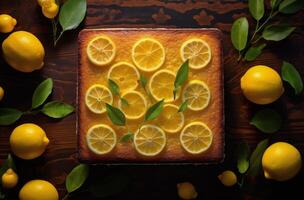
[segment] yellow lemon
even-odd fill
[[[98,124],[100,125],[95,125],[89,129],[86,138],[89,149],[96,154],[101,155],[106,154],[113,150],[117,142],[117,139],[115,131],[109,126],[104,124]]]
[[[193,69],[199,69],[203,68],[207,66],[211,60],[211,51],[209,46],[208,43],[201,39],[196,38],[185,41],[182,45],[180,51],[181,57],[183,61],[185,61],[189,59],[189,66]]]
[[[114,60],[116,53],[116,46],[113,41],[109,38],[105,36],[98,36],[94,38],[88,43],[87,50],[86,50],[89,60],[94,64],[98,66],[102,66],[106,65],[110,63]]]
[[[280,76],[276,71],[269,67],[261,65],[257,65],[257,66],[252,67],[245,73],[241,79],[241,88],[243,92],[243,93],[247,99],[254,103],[263,105],[271,103],[275,101],[283,94],[284,90],[282,81]]]
[[[192,183],[188,182],[184,182],[182,183],[178,183],[177,185],[178,195],[181,199],[188,200],[197,198],[198,195],[195,188]]]
[[[213,134],[212,132],[207,125],[201,122],[195,121],[197,122],[192,122],[185,126],[182,131],[180,135],[180,141],[182,146],[188,153],[193,154],[199,154],[204,152],[208,150],[210,147],[212,143],[213,138]]]
[[[164,69],[165,70],[160,70],[153,74],[149,82],[148,87],[151,94],[157,101],[164,99],[164,102],[170,102],[174,101],[174,94],[173,96],[174,84],[175,78],[176,76],[172,71]],[[176,98],[176,100],[179,96],[180,92],[178,90]]]
[[[290,179],[294,177],[300,171],[302,163],[301,155],[299,151],[292,145],[288,143],[284,142],[277,142],[268,147],[264,153],[262,159],[262,165],[264,170],[264,174],[267,179],[273,179],[279,181],[285,181]]]
[[[237,182],[237,177],[233,171],[227,170],[225,171],[219,175],[218,174],[218,178],[222,183],[222,184],[228,187],[230,187],[236,184]]]
[[[159,154],[163,150],[166,145],[166,136],[163,130],[160,128],[154,125],[143,125],[143,126],[139,128],[139,130],[135,133],[134,138],[134,142],[135,148],[139,154],[146,156],[155,156]]]
[[[119,103],[119,107],[124,113],[128,119],[138,119],[142,117],[145,113],[147,109],[147,102],[145,98],[140,92],[134,91],[130,91],[123,94],[122,97],[124,99],[129,103],[126,106],[120,99]]]
[[[179,107],[173,104],[165,104],[163,107],[163,112],[158,116],[157,120],[157,124],[165,131],[169,133],[175,133],[181,130],[184,125],[184,115],[182,112],[178,112],[179,108]]]
[[[42,12],[44,16],[50,19],[54,19],[57,15],[59,11],[59,6],[55,3],[50,3],[49,5],[43,6],[42,7]]]
[[[161,43],[154,39],[150,38],[140,39],[133,47],[132,50],[132,57],[133,61],[138,68],[143,71],[149,72],[154,71],[163,65],[163,64],[165,60],[165,52],[164,48]]]
[[[99,114],[106,112],[106,107],[105,105],[106,103],[111,104],[113,103],[113,98],[112,94],[108,88],[102,85],[96,84],[94,84],[87,90],[85,98],[85,103],[88,109],[94,113]]]
[[[0,85],[0,101],[3,99],[4,95],[4,90]]]
[[[13,188],[17,185],[18,181],[18,175],[12,170],[14,169],[9,168],[2,176],[2,185],[3,187],[8,189]]]
[[[34,124],[28,123],[19,126],[15,128],[10,136],[10,143],[11,149],[15,155],[23,159],[27,160],[36,158],[43,154],[46,148],[49,143],[49,139],[48,139],[44,130],[40,127]]]
[[[13,31],[14,28],[17,23],[16,19],[12,17],[9,15],[5,14],[1,14],[0,17],[0,32],[3,33],[8,33],[12,31]]]
[[[21,188],[21,189],[19,193],[19,199],[22,200],[57,200],[60,198],[56,189],[50,182],[43,180],[33,180],[28,182]]]
[[[42,68],[44,64],[43,60],[45,55],[44,48],[38,38],[32,34],[28,32],[24,31],[18,31],[14,32],[7,37],[2,44],[2,49],[4,58],[9,65],[15,69],[22,72],[31,72]]]

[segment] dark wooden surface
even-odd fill
[[[249,120],[255,110],[261,108],[246,101],[240,92],[239,80],[247,68],[256,64],[265,64],[279,70],[283,59],[291,62],[297,66],[303,77],[304,71],[304,20],[304,11],[293,16],[279,16],[281,20],[297,26],[297,32],[288,39],[277,44],[270,43],[262,56],[254,62],[248,63],[243,62],[237,63],[237,54],[230,44],[230,27],[234,19],[241,16],[249,16],[246,3],[234,0],[211,1],[171,0],[164,1],[146,0],[112,0],[88,0],[88,11],[86,19],[81,28],[76,31],[67,32],[56,48],[52,47],[52,36],[51,23],[43,17],[35,0],[1,0],[0,5],[0,13],[8,13],[15,17],[18,21],[16,29],[30,31],[40,38],[46,50],[45,67],[40,71],[29,74],[18,73],[7,66],[2,58],[0,58],[0,85],[6,89],[6,95],[0,106],[16,107],[25,110],[30,106],[32,93],[37,84],[46,77],[54,78],[54,91],[51,99],[63,100],[76,105],[77,58],[77,35],[79,30],[83,28],[118,27],[215,27],[221,29],[224,34],[224,50],[225,92],[226,144],[226,158],[224,164],[203,166],[92,166],[90,179],[101,179],[106,175],[120,172],[126,174],[130,179],[130,183],[126,191],[109,199],[177,199],[176,183],[183,181],[192,181],[199,192],[199,199],[237,199],[250,197],[256,199],[270,199],[271,196],[288,194],[290,198],[296,194],[302,194],[304,176],[303,171],[293,180],[283,183],[278,183],[260,180],[256,184],[257,190],[252,195],[242,195],[236,187],[226,188],[221,185],[216,177],[221,170],[230,169],[235,170],[232,152],[235,143],[244,138],[253,149],[257,142],[267,136],[259,132],[249,124]],[[7,127],[0,127],[0,157],[2,161],[10,151],[8,139],[11,132],[16,125],[26,122],[36,123],[45,129],[51,141],[46,153],[40,158],[30,161],[16,159],[20,178],[19,188],[28,180],[39,178],[48,180],[56,186],[61,196],[65,194],[64,183],[66,175],[77,163],[77,146],[75,126],[76,115],[74,114],[60,121],[50,119],[43,116],[26,116],[15,125]],[[269,107],[275,107],[285,116],[286,122],[280,132],[272,137],[273,141],[287,141],[295,145],[303,154],[304,148],[304,107],[303,96],[298,98],[289,97],[290,89],[286,85],[287,91],[281,99]],[[74,196],[70,199],[94,199],[86,193],[81,193]],[[17,199],[17,190],[11,193],[11,199]],[[8,35],[0,33],[0,42]],[[264,192],[263,188],[267,188],[268,192]],[[253,21],[250,19],[251,26]]]

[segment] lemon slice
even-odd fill
[[[91,111],[94,113],[99,114],[104,113],[106,110],[105,103],[112,104],[113,102],[113,98],[112,94],[108,88],[102,85],[96,84],[94,84],[87,90],[85,98],[85,103],[86,105],[89,109]]]
[[[107,78],[112,80],[116,83],[117,83],[119,87],[121,92],[124,93],[128,91],[136,89],[136,88],[138,85],[138,81],[140,76],[138,71],[135,66],[132,65],[126,62],[119,62],[111,67],[108,73]]]
[[[208,44],[208,43],[201,39],[191,39],[184,42],[181,47],[180,52],[182,60],[185,61],[188,59],[189,59],[189,67],[191,67],[193,69],[200,69],[206,67],[209,63],[211,59],[211,50]]]
[[[157,119],[158,121],[158,125],[165,131],[169,133],[175,133],[181,130],[184,124],[184,115],[182,112],[178,112],[179,108],[179,107],[173,104],[165,104],[163,108],[163,112],[159,115]]]
[[[166,136],[163,130],[160,128],[154,125],[144,125],[135,133],[134,138],[134,142],[135,148],[139,154],[146,156],[154,156],[158,154],[163,150],[166,145]]]
[[[195,111],[199,111],[202,110],[207,107],[210,101],[210,91],[208,86],[203,81],[195,80],[191,80],[190,83],[185,86],[183,93],[183,102],[187,100],[188,100],[188,108]]]
[[[113,61],[114,58],[116,53],[116,47],[112,40],[110,38],[103,36],[99,36],[94,38],[89,42],[89,43],[87,47],[87,54],[90,61],[94,64],[98,66],[103,66],[108,64]]]
[[[191,123],[185,126],[182,131],[180,135],[180,141],[183,148],[188,152],[192,154],[198,154],[204,152],[209,149],[212,143],[213,138],[213,134],[211,130],[209,129],[207,125],[201,122],[191,122]]]
[[[117,139],[115,131],[109,126],[104,124],[99,124],[91,127],[88,131],[86,137],[87,143],[90,150],[96,154],[101,155],[109,153],[115,146],[117,142]]]
[[[172,71],[164,69],[157,72],[152,76],[148,86],[152,96],[158,101],[164,99],[164,102],[170,102],[174,101],[174,97],[173,94],[175,77],[176,77],[174,73]],[[180,92],[177,92],[176,99],[179,97]]]
[[[140,40],[133,46],[132,51],[132,57],[133,61],[137,67],[143,71],[149,72],[154,71],[160,67],[161,67],[164,62],[165,58],[165,52],[164,48],[161,43],[154,39],[148,38],[146,39],[142,39]]]
[[[135,91],[131,91],[123,94],[122,97],[123,98],[128,101],[128,105],[123,104],[121,100],[119,102],[119,107],[124,113],[127,119],[136,119],[140,118],[145,114],[147,107],[147,102],[145,98],[140,92]]]

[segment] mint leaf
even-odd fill
[[[251,121],[250,124],[253,125],[261,131],[265,133],[274,133],[278,131],[281,128],[283,120],[279,113],[274,110],[270,109],[264,109],[259,111],[254,115],[254,116]]]
[[[5,126],[10,125],[14,123],[18,120],[20,119],[20,118],[23,114],[24,113],[16,109],[10,108],[0,108],[0,124],[1,126]]]
[[[120,126],[124,126],[126,122],[125,116],[123,112],[119,109],[108,104],[106,104],[106,108],[109,119],[111,120],[113,124]]]
[[[295,92],[296,95],[300,95],[303,91],[303,81],[299,73],[295,67],[292,64],[285,61],[283,61],[283,64],[281,70],[281,75],[283,80],[287,82],[294,88]]]
[[[44,105],[41,111],[44,114],[50,117],[55,118],[61,118],[65,117],[73,112],[74,112],[74,107],[68,104],[61,102],[56,101],[52,101]]]
[[[151,106],[147,111],[145,115],[145,121],[149,121],[154,119],[158,117],[163,110],[164,100],[162,100],[158,102]]]
[[[33,109],[37,108],[43,104],[52,92],[53,86],[53,82],[51,78],[48,78],[38,85],[38,86],[35,90],[32,99],[32,109]]]
[[[74,168],[73,169],[67,176],[66,181],[66,188],[68,192],[69,193],[73,192],[80,188],[83,185],[89,174],[89,166],[85,164],[80,164]]]

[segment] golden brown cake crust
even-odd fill
[[[224,128],[223,97],[222,34],[218,29],[126,29],[87,29],[80,32],[78,40],[79,47],[78,90],[78,108],[77,129],[79,158],[81,162],[112,164],[143,163],[208,163],[221,162],[224,157]],[[182,43],[188,39],[195,38],[199,38],[203,39],[210,45],[212,53],[212,58],[207,67],[199,70],[191,70],[190,75],[207,83],[211,91],[211,100],[209,106],[203,111],[196,113],[185,110],[185,117],[187,120],[187,115],[193,115],[189,118],[194,118],[207,124],[214,134],[213,142],[208,151],[198,155],[191,155],[184,150],[179,143],[176,137],[167,136],[168,144],[162,153],[152,158],[144,157],[137,153],[130,143],[118,143],[111,153],[101,156],[94,154],[88,149],[85,138],[87,130],[93,125],[100,123],[104,123],[111,124],[106,114],[98,115],[91,113],[86,107],[84,101],[86,90],[93,84],[97,83],[106,85],[106,73],[112,64],[122,61],[133,63],[131,57],[131,50],[133,43],[144,37],[151,37],[161,42],[165,48],[166,54],[166,60],[162,68],[167,68],[176,72],[182,61],[179,54],[179,50]],[[88,59],[86,53],[86,46],[91,39],[99,35],[105,35],[111,38],[117,47],[117,52],[114,61],[107,66],[101,67],[94,66]],[[113,127],[118,134],[118,139],[125,130],[120,127]],[[185,125],[194,119],[189,121],[185,120]],[[176,103],[181,103],[180,100]]]

